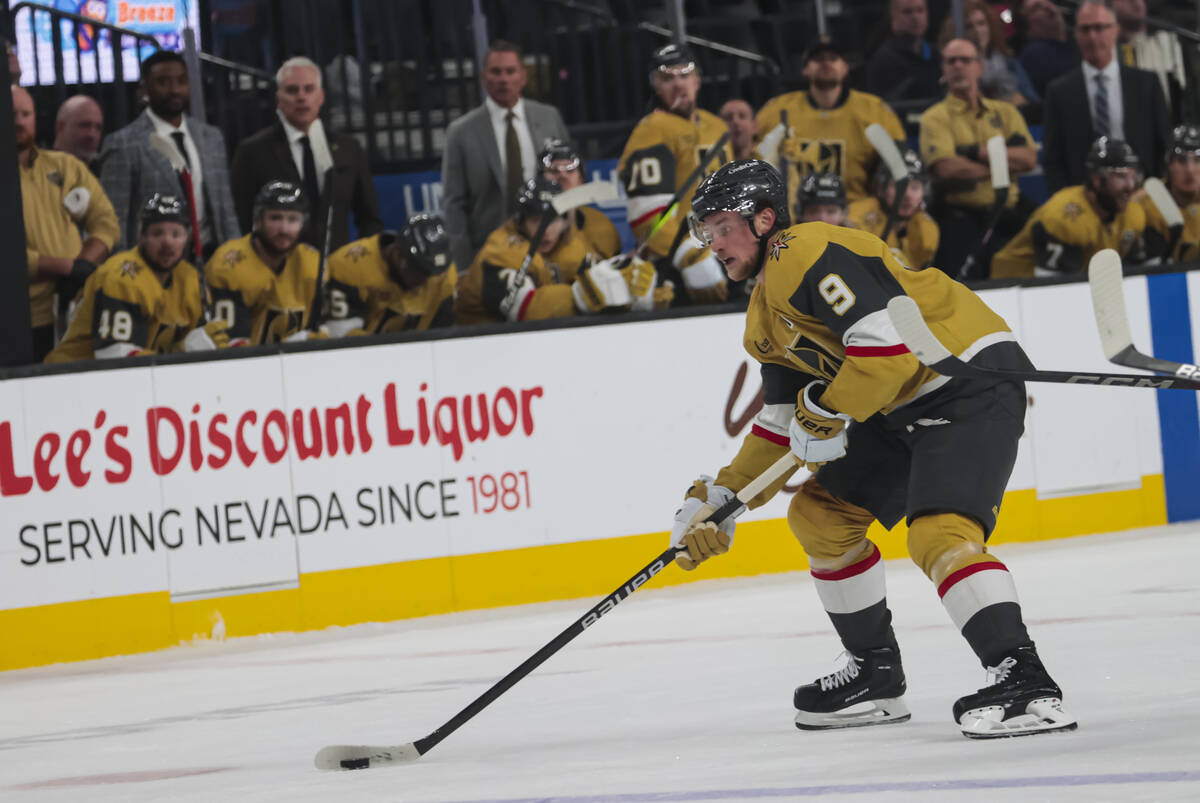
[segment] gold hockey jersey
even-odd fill
[[[573,225],[583,236],[589,245],[589,249],[601,260],[615,256],[621,252],[621,238],[614,224],[601,210],[590,206],[576,208],[572,215]]]
[[[213,300],[213,316],[228,322],[231,343],[247,342],[254,345],[279,342],[307,327],[315,291],[320,258],[317,250],[303,243],[297,244],[278,273],[265,264],[253,248],[252,233],[225,243],[215,251],[206,266],[206,277]]]
[[[716,482],[737,492],[789,448],[788,428],[800,391],[814,379],[830,383],[819,400],[820,405],[863,422],[875,414],[915,415],[921,398],[955,381],[932,372],[910,353],[891,323],[885,307],[891,298],[902,294],[913,297],[937,338],[956,355],[998,368],[1028,364],[1005,322],[972,291],[937,270],[914,271],[906,268],[880,239],[866,232],[815,222],[795,225],[776,234],[768,245],[766,263],[749,301],[744,338],[746,352],[762,365],[764,406],[733,462],[719,473]],[[754,499],[751,506],[763,504],[783,481]]]
[[[1190,262],[1200,259],[1200,203],[1194,202],[1178,205],[1184,220],[1184,226],[1181,236],[1169,256],[1165,252],[1169,244],[1170,233],[1165,220],[1148,195],[1143,191],[1139,191],[1135,196],[1133,201],[1141,206],[1146,219],[1146,227],[1144,233],[1147,256],[1167,259],[1178,262]]]
[[[203,311],[197,268],[182,260],[171,271],[165,284],[146,262],[136,248],[115,254],[103,263],[86,281],[78,309],[63,339],[44,361],[51,363],[179,350],[187,333],[202,323]]]
[[[458,275],[453,264],[444,272],[431,277],[419,288],[407,290],[393,280],[380,248],[380,234],[346,244],[330,256],[328,267],[329,320],[363,319],[363,330],[369,333],[420,330],[452,325],[453,321],[453,304]]]
[[[1084,271],[1089,260],[1096,253],[1106,248],[1116,249],[1123,258],[1139,252],[1145,223],[1145,214],[1141,205],[1133,201],[1110,223],[1103,222],[1087,199],[1085,187],[1079,185],[1065,188],[1056,193],[1031,216],[1018,234],[992,257],[991,278],[1014,277],[1053,276]]]
[[[935,221],[924,210],[919,210],[907,221],[897,221],[889,234],[887,243],[894,251],[898,250],[909,268],[922,269],[931,265],[939,244],[940,231]],[[852,227],[866,231],[876,236],[881,236],[886,225],[887,213],[882,204],[876,197],[870,196],[851,203],[848,208],[848,222]]]
[[[645,241],[659,216],[667,210],[673,196],[684,184],[703,158],[728,129],[719,117],[699,108],[689,119],[658,108],[641,120],[630,135],[618,164],[618,175],[626,190],[628,221],[638,242]],[[696,181],[682,199],[673,217],[665,222],[649,242],[650,261],[667,255],[680,227],[686,225]],[[728,144],[706,165],[705,176],[732,159],[732,149]]]
[[[780,146],[780,155],[789,160],[788,184],[793,207],[795,193],[804,177],[813,172],[831,172],[841,176],[849,202],[867,196],[870,177],[878,160],[878,154],[865,136],[865,128],[874,123],[881,124],[894,140],[905,140],[904,130],[898,118],[882,99],[874,95],[847,89],[833,108],[819,109],[806,91],[787,92],[768,101],[756,115],[760,137],[768,135],[781,121],[781,111],[786,110],[791,135],[784,138]]]

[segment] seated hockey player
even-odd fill
[[[818,221],[837,226],[847,225],[847,206],[845,189],[839,176],[833,173],[815,172],[805,176],[797,192],[796,209],[800,223]]]
[[[214,315],[228,322],[233,345],[253,345],[301,341],[317,335],[307,331],[318,277],[320,253],[300,240],[309,210],[308,200],[298,184],[282,181],[270,181],[261,188],[252,206],[253,229],[251,233],[223,244],[213,254],[206,266],[206,277],[213,299]]]
[[[451,260],[448,234],[440,216],[419,213],[412,216],[399,232],[388,231],[347,244],[330,256],[328,268],[329,315],[324,325],[331,336],[419,330],[453,325],[453,306],[458,274]]]
[[[567,214],[555,214],[550,200],[562,191],[559,184],[539,176],[528,181],[518,196],[515,215],[490,235],[460,283],[455,302],[455,322],[460,325],[566,317],[581,313],[628,310],[632,305],[642,309],[653,300],[654,269],[644,261],[622,266],[623,257],[598,262],[588,243],[570,223]],[[518,283],[519,272],[543,218],[550,220],[533,254],[526,276]]]
[[[140,212],[138,246],[113,255],[88,277],[82,290],[78,309],[61,343],[46,356],[47,363],[116,358],[152,353],[211,350],[228,344],[227,324],[219,319],[205,323],[198,269],[182,258],[190,246],[190,214],[184,202],[175,196],[156,194],[147,199]]]
[[[888,235],[887,243],[894,253],[898,253],[911,268],[922,269],[931,265],[939,243],[940,235],[938,225],[924,209],[928,177],[916,152],[901,141],[896,143],[908,167],[909,182],[896,214],[896,219]],[[887,224],[887,217],[895,202],[896,184],[886,166],[881,163],[875,171],[871,184],[873,195],[850,203],[848,215],[850,225],[881,237]]]
[[[729,164],[704,180],[694,195],[691,225],[695,237],[710,245],[732,280],[759,275],[747,312],[744,347],[761,365],[764,406],[733,460],[714,477],[698,478],[675,514],[670,543],[684,547],[675,560],[686,570],[729,549],[735,531],[733,516],[718,525],[705,521],[708,505],[719,507],[789,451],[798,465],[814,472],[789,503],[788,524],[808,556],[816,590],[848,655],[846,666],[795,690],[796,726],[805,730],[900,722],[911,718],[902,698],[907,685],[886,599],[881,553],[866,535],[875,519],[887,529],[906,519],[908,553],[933,583],[949,616],[996,683],[955,702],[952,716],[967,737],[986,738],[1073,729],[1076,722],[1061,710],[1062,692],[1047,673],[1028,634],[1008,568],[987,550],[1024,427],[1025,391],[1022,382],[944,378],[923,365],[906,348],[885,310],[890,298],[906,294],[915,300],[940,341],[975,364],[1002,369],[1028,369],[1031,364],[1004,322],[977,295],[940,271],[909,271],[882,241],[867,232],[815,222],[790,225],[782,177],[765,161],[747,160]],[[789,472],[749,502],[752,508],[766,503],[786,482]]]
[[[1046,276],[1085,272],[1089,260],[1095,253],[1107,248],[1114,249],[1123,257],[1137,262],[1144,258],[1143,234],[1146,217],[1141,206],[1130,202],[1141,181],[1138,157],[1125,141],[1099,137],[1086,155],[1087,184],[1064,188],[1055,194],[1032,215],[1018,234],[992,258],[991,278]]]
[[[679,288],[678,301],[705,305],[727,300],[730,290],[720,266],[707,249],[697,247],[687,239],[686,218],[696,181],[682,195],[672,215],[660,218],[669,212],[675,193],[681,191],[701,161],[728,130],[723,120],[696,105],[701,79],[695,58],[686,47],[670,43],[653,51],[650,81],[655,94],[656,108],[638,122],[626,143],[618,164],[618,175],[626,190],[628,222],[638,242],[647,244],[647,256],[662,277]],[[703,167],[705,175],[732,159],[732,150],[728,144]]]
[[[1176,262],[1188,262],[1200,259],[1200,127],[1188,124],[1175,127],[1167,154],[1165,185],[1183,217],[1184,227],[1177,237],[1170,232],[1162,213],[1144,191],[1135,195],[1135,202],[1141,206],[1146,218],[1144,237],[1147,257]]]
[[[548,139],[539,156],[544,178],[559,184],[563,191],[574,189],[587,181],[586,168],[576,149],[567,142],[557,139]],[[573,209],[569,217],[575,228],[580,231],[594,253],[601,259],[607,259],[621,253],[621,237],[612,221],[600,210],[592,206],[583,206]]]

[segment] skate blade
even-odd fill
[[[1063,712],[1060,698],[1043,698],[1027,703],[1025,713],[1004,719],[1004,710],[999,705],[970,710],[963,714],[959,724],[965,737],[976,739],[1009,738],[1042,733],[1061,732],[1077,729],[1077,721]]]
[[[796,728],[803,730],[825,730],[899,723],[907,721],[911,718],[911,714],[901,698],[893,698],[867,701],[871,707],[859,710],[847,709],[836,712],[823,713],[804,711],[798,711],[795,720]]]

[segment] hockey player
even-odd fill
[[[1188,262],[1200,259],[1200,128],[1193,125],[1182,125],[1174,128],[1167,158],[1165,185],[1184,218],[1184,229],[1168,255],[1171,235],[1162,213],[1145,192],[1139,192],[1134,200],[1141,206],[1146,218],[1145,240],[1147,256],[1178,262]]]
[[[796,211],[800,222],[809,222],[818,221],[837,226],[847,225],[847,206],[845,189],[838,174],[819,172],[807,175],[801,184],[797,194]]]
[[[576,188],[587,181],[586,169],[577,150],[567,142],[557,139],[548,139],[539,157],[545,179],[557,182],[564,191]],[[611,220],[600,210],[590,205],[574,209],[570,217],[571,222],[590,244],[591,250],[604,260],[621,252],[621,238]]]
[[[347,244],[330,256],[328,267],[329,316],[324,325],[331,336],[419,330],[453,325],[453,305],[458,273],[451,260],[448,234],[440,216],[419,213],[411,217],[399,232],[388,231]]]
[[[895,114],[882,99],[874,95],[850,89],[845,82],[849,67],[838,45],[828,37],[822,37],[803,55],[804,73],[810,82],[809,90],[786,93],[769,100],[757,114],[759,135],[764,139],[781,123],[781,111],[787,110],[789,128],[780,147],[780,155],[788,159],[797,174],[789,176],[788,187],[797,187],[805,174],[812,172],[833,172],[841,177],[848,199],[852,202],[868,194],[867,182],[879,157],[865,135],[866,128],[873,123],[881,124],[894,139],[904,139],[904,129]]]
[[[260,189],[252,207],[253,229],[251,233],[223,244],[213,254],[206,267],[206,276],[214,301],[214,315],[228,322],[234,345],[291,342],[310,338],[307,328],[317,281],[320,253],[300,240],[309,210],[308,200],[297,183],[271,180]]]
[[[1141,182],[1138,157],[1125,141],[1101,137],[1090,148],[1086,158],[1087,184],[1064,188],[1055,194],[1031,216],[1019,233],[992,258],[992,278],[1043,276],[1056,276],[1084,271],[1091,257],[1104,248],[1113,248],[1124,258],[1139,261],[1143,256],[1143,237],[1145,214],[1141,206],[1130,201]]]
[[[47,363],[116,358],[152,353],[211,350],[228,344],[229,338],[225,321],[205,322],[197,269],[182,258],[190,243],[190,215],[184,203],[174,196],[155,194],[148,199],[140,211],[138,244],[135,248],[114,254],[89,276],[82,291],[80,305],[61,343],[45,357]]]
[[[887,243],[911,268],[922,269],[931,265],[939,243],[940,234],[938,225],[924,209],[928,178],[918,154],[901,141],[896,143],[908,167],[909,183],[896,213],[897,219],[889,232]],[[887,217],[895,203],[896,183],[884,164],[880,163],[872,180],[872,196],[850,203],[848,214],[849,225],[881,237],[887,223]]]
[[[640,309],[653,300],[654,269],[644,261],[619,267],[620,257],[598,262],[587,241],[573,228],[565,215],[554,215],[551,199],[562,191],[560,185],[539,176],[526,183],[517,198],[517,214],[490,235],[460,283],[455,303],[455,322],[460,325],[494,322],[536,320],[571,316],[575,314],[627,309],[641,298]],[[536,248],[526,276],[518,283],[520,269],[544,215],[551,218]]]
[[[807,553],[818,594],[849,656],[845,667],[795,690],[796,725],[804,730],[901,722],[911,717],[904,703],[905,678],[887,604],[879,550],[865,535],[874,519],[887,528],[907,520],[909,554],[935,585],[953,622],[996,682],[955,702],[952,715],[966,736],[986,738],[1074,728],[1076,723],[1061,710],[1061,691],[1047,674],[1028,635],[1010,573],[986,548],[1017,453],[1026,404],[1023,383],[948,379],[923,366],[905,347],[885,311],[889,298],[911,295],[942,342],[973,363],[1000,368],[1028,368],[1029,362],[1002,319],[969,290],[939,271],[910,271],[873,234],[819,223],[790,225],[780,174],[764,161],[733,162],[706,179],[696,192],[690,224],[695,236],[711,246],[732,280],[758,275],[748,309],[744,345],[761,365],[764,405],[733,461],[715,476],[697,479],[674,518],[671,541],[686,548],[676,559],[685,570],[729,549],[735,530],[732,517],[721,524],[705,523],[705,504],[719,506],[790,449],[797,464],[815,472],[792,498],[787,522]],[[764,504],[786,482],[786,475],[750,502],[751,508]]]
[[[721,118],[695,105],[701,80],[695,59],[686,48],[671,43],[653,52],[651,82],[660,106],[640,120],[627,141],[618,165],[618,174],[626,190],[629,223],[638,242],[648,242],[648,255],[661,275],[685,289],[686,299],[694,303],[712,303],[726,300],[729,291],[720,266],[706,249],[697,248],[687,240],[686,220],[693,188],[682,197],[675,212],[651,238],[650,233],[660,215],[666,212],[675,193],[680,190],[701,161],[727,130]],[[706,165],[705,172],[710,173],[733,157],[728,144]]]

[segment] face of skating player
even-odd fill
[[[668,110],[685,117],[690,117],[696,106],[696,99],[700,85],[700,77],[694,66],[678,65],[657,70],[654,74],[654,84],[655,92]]]
[[[755,275],[760,267],[757,263],[759,247],[757,232],[767,231],[774,222],[776,213],[770,209],[762,209],[748,220],[738,213],[727,211],[712,213],[703,221],[711,237],[711,250],[721,263],[730,279],[737,282]]]
[[[143,257],[154,270],[161,272],[171,271],[183,257],[185,249],[189,242],[188,228],[180,223],[166,221],[151,223],[142,233],[140,239],[140,246]]]

